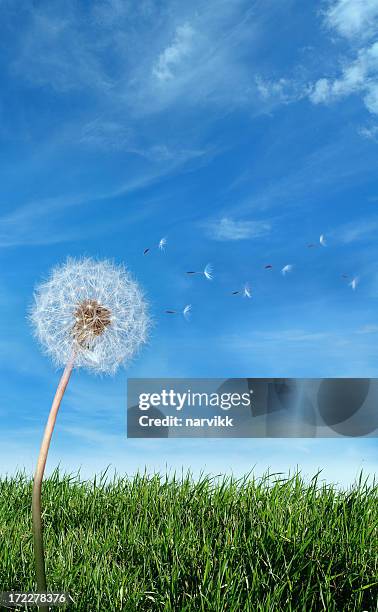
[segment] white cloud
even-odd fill
[[[375,142],[378,142],[378,125],[374,125],[372,126],[363,126],[359,128],[358,133],[365,138],[372,140]]]
[[[327,10],[323,13],[326,26],[350,43],[353,54],[352,59],[344,57],[341,62],[342,67],[341,74],[337,76],[339,69],[335,69],[336,76],[322,76],[312,83],[306,84],[294,78],[281,78],[275,81],[267,81],[260,78],[257,82],[257,87],[260,94],[264,99],[274,98],[281,103],[289,103],[308,97],[313,104],[328,104],[354,94],[361,96],[367,110],[372,114],[378,114],[378,43],[374,38],[377,32],[378,24],[378,0],[334,0],[329,2]]]
[[[378,0],[337,0],[331,3],[326,13],[326,22],[328,26],[337,31],[341,35],[347,38],[366,37],[376,32],[378,23]]]
[[[311,93],[310,94],[310,98],[315,104],[320,103],[328,101],[330,97],[330,90],[331,88],[328,79],[324,78],[318,80],[315,84]]]
[[[133,135],[131,128],[111,118],[109,119],[97,117],[84,125],[81,130],[78,136],[78,143],[86,145],[95,148],[99,148],[107,150],[128,150],[132,147]]]
[[[222,0],[202,4],[197,0],[187,6],[171,0],[158,6],[150,0],[142,0],[135,7],[119,0],[95,1],[85,13],[75,2],[68,2],[64,12],[58,2],[53,0],[49,6],[27,12],[27,20],[22,37],[16,35],[11,66],[14,74],[38,86],[47,87],[64,94],[79,91],[88,99],[102,107],[110,106],[112,110],[135,119],[168,109],[180,100],[183,106],[202,103],[209,105],[253,105],[256,89],[246,57],[259,29],[255,13],[246,0],[236,0],[232,3]],[[260,25],[265,15],[263,10],[259,18]]]
[[[366,95],[364,99],[365,104],[369,111],[373,114],[378,114],[378,81],[370,83],[367,89]]]
[[[150,162],[160,164],[171,162],[182,164],[188,161],[200,158],[215,152],[202,148],[186,148],[180,147],[175,143],[169,144],[154,142],[154,144],[143,146],[138,140],[137,130],[129,125],[125,125],[121,119],[113,118],[108,119],[105,117],[99,116],[92,120],[82,126],[73,125],[72,129],[67,131],[66,140],[73,141],[76,134],[77,144],[93,149],[97,149],[107,151],[119,151],[144,158]]]
[[[370,46],[359,50],[356,60],[344,66],[342,74],[339,78],[332,80],[333,79],[321,78],[315,83],[309,95],[312,102],[316,104],[332,102],[338,98],[344,97],[354,93],[362,92],[364,95],[364,102],[369,111],[374,114],[378,114],[378,41]]]
[[[188,56],[189,56],[192,50],[194,34],[195,33],[193,28],[188,22],[182,25],[177,27],[174,39],[171,45],[165,48],[165,49],[160,55],[152,71],[154,76],[160,81],[166,81],[174,78],[175,71],[179,69],[181,62]]]
[[[291,79],[281,78],[276,81],[264,79],[259,74],[255,79],[257,90],[263,100],[268,101],[273,101],[288,104],[299,100],[307,96],[309,92],[309,88],[298,81]]]
[[[209,237],[215,240],[222,241],[234,241],[255,238],[263,236],[269,233],[271,228],[269,223],[262,221],[248,221],[244,220],[236,221],[228,217],[224,217],[218,221],[210,222],[206,224],[206,230]]]
[[[98,91],[103,96],[112,93],[114,82],[103,66],[103,59],[98,51],[98,41],[96,37],[91,38],[83,34],[81,23],[67,2],[67,13],[62,13],[52,5],[47,9],[34,10],[30,12],[30,21],[23,31],[23,35],[19,42],[18,56],[11,62],[10,66],[14,73],[40,86],[48,87],[60,92],[68,93],[76,90],[88,92]]]
[[[326,14],[326,24],[340,35],[360,46],[355,60],[346,64],[340,77],[335,79],[322,78],[316,82],[309,96],[313,104],[326,103],[356,93],[361,93],[366,107],[371,114],[378,114],[378,42],[366,44],[367,40],[377,32],[378,20],[378,0],[337,0],[330,5]]]

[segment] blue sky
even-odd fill
[[[283,471],[298,467],[311,475],[320,466],[328,480],[349,484],[360,469],[377,472],[377,440],[125,440],[125,390],[127,377],[377,376],[378,368],[378,209],[378,0],[335,0],[313,3],[285,0],[216,2],[128,1],[20,3],[3,0],[0,42],[0,132],[2,163],[0,167],[1,349],[1,412],[3,429],[0,453],[0,473],[11,472],[18,467],[33,469],[47,413],[59,374],[42,354],[31,335],[26,316],[35,284],[68,255],[112,258],[128,266],[147,292],[155,322],[149,345],[131,367],[114,378],[96,378],[82,371],[76,371],[60,413],[48,464],[90,475],[110,464],[119,471],[185,469],[214,472]],[[202,269],[208,261],[214,263],[215,281],[186,277],[185,270]],[[191,321],[164,315],[165,308],[182,308],[189,302],[194,309]],[[144,248],[156,245],[163,235],[168,238],[167,251],[142,254]],[[252,300],[230,295],[249,281],[253,294]],[[323,232],[328,246],[307,249]],[[341,274],[361,279],[355,292]],[[283,278],[279,269],[291,263],[294,270]]]

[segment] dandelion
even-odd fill
[[[40,284],[35,291],[30,317],[36,338],[57,366],[63,366],[64,370],[56,392],[45,429],[34,478],[32,513],[37,585],[40,592],[46,591],[46,582],[41,515],[41,488],[50,442],[61,401],[74,367],[85,367],[97,374],[114,374],[120,366],[128,364],[146,341],[150,324],[147,305],[140,287],[123,266],[117,266],[109,261],[97,261],[90,258],[68,259],[66,263],[55,268],[47,281]]]

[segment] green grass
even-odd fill
[[[269,475],[260,480],[252,479],[216,481],[206,477],[194,482],[189,476],[181,479],[139,476],[131,480],[116,477],[109,483],[104,477],[93,483],[56,473],[44,482],[43,493],[47,578],[50,590],[65,590],[72,594],[76,602],[72,609],[85,612],[142,611],[291,611],[378,611],[378,487],[361,480],[347,491],[340,491],[314,480],[307,485],[298,474],[288,480]],[[21,475],[14,478],[0,480],[0,590],[35,590],[31,530],[31,482]]]

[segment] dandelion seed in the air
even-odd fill
[[[158,246],[159,250],[164,251],[166,247],[167,242],[167,238],[165,237],[163,237],[159,242]]]
[[[147,339],[150,322],[147,304],[140,287],[124,266],[118,266],[108,261],[98,261],[88,258],[78,260],[68,259],[66,263],[55,268],[48,279],[36,288],[30,316],[35,335],[46,352],[58,366],[63,366],[64,370],[53,401],[43,438],[34,479],[32,512],[35,559],[38,592],[46,591],[46,582],[41,515],[41,487],[51,439],[60,404],[74,367],[85,367],[96,373],[114,374],[120,366],[129,363]]]
[[[232,292],[232,295],[243,295],[243,297],[251,298],[252,296],[252,292],[249,284],[247,282],[242,289],[238,290]]]
[[[182,311],[174,310],[166,310],[165,313],[168,314],[172,315],[181,314],[185,317],[184,318],[188,320],[190,317],[192,306],[189,304],[187,304]]]
[[[213,268],[211,264],[207,264],[203,272],[204,276],[209,280],[213,280]]]
[[[350,283],[349,284],[353,291],[355,291],[359,283],[359,277],[354,277]]]
[[[214,276],[213,275],[213,268],[211,264],[210,263],[205,266],[204,270],[200,271],[188,271],[187,274],[190,275],[203,275],[208,280],[213,280]]]
[[[284,276],[293,270],[293,265],[289,264],[288,264],[284,266],[281,271],[282,275]]]
[[[325,238],[324,234],[321,234],[319,240],[320,245],[324,247],[327,246],[326,238]]]
[[[187,319],[189,319],[191,314],[192,307],[191,304],[187,304],[183,310],[183,316]]]
[[[165,250],[167,243],[167,239],[168,238],[164,237],[163,238],[162,237],[157,245],[158,250],[163,251]],[[143,254],[143,255],[147,255],[151,250],[151,249],[152,248],[148,247],[144,249]]]

